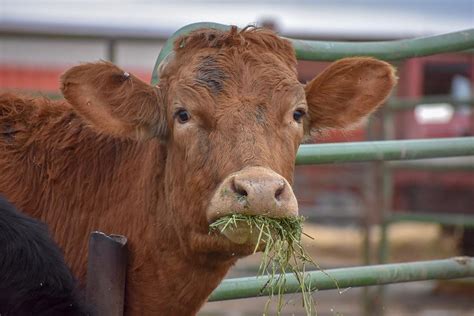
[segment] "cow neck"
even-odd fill
[[[129,312],[140,315],[194,315],[205,301],[212,291],[218,285],[234,262],[234,258],[225,260],[219,255],[214,256],[207,253],[197,253],[188,247],[193,234],[186,235],[184,242],[181,238],[177,238],[177,234],[183,234],[176,225],[176,217],[165,196],[165,182],[163,168],[166,163],[166,150],[165,145],[151,140],[140,152],[139,159],[128,157],[122,157],[127,161],[134,161],[142,168],[142,179],[135,183],[137,190],[136,195],[145,190],[143,199],[147,203],[140,208],[144,212],[126,220],[141,226],[141,229],[133,229],[123,234],[129,237],[130,260],[129,279],[133,278],[133,282],[128,282],[127,295],[130,306],[135,306],[137,310]],[[194,228],[188,226],[188,233]],[[137,173],[136,180],[141,178]]]
[[[208,297],[223,279],[236,260],[234,259],[224,261],[218,256],[191,253],[183,251],[176,242],[163,243],[162,238],[155,235],[156,247],[151,248],[144,252],[142,247],[139,261],[144,265],[132,261],[132,270],[136,270],[134,287],[127,286],[127,296],[131,306],[136,307],[128,312],[134,315],[195,315],[206,301]],[[137,300],[141,303],[136,304]]]

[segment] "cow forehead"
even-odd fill
[[[270,97],[275,90],[282,90],[300,86],[295,69],[290,68],[286,63],[270,52],[255,55],[248,51],[241,51],[235,50],[227,53],[221,52],[205,51],[188,59],[188,63],[184,64],[178,73],[175,81],[181,88],[201,90],[203,89],[214,97],[247,96]]]
[[[245,85],[250,85],[261,90],[275,85],[275,82],[291,76],[296,82],[296,58],[291,43],[269,30],[250,27],[245,28],[239,31],[235,26],[228,31],[223,31],[212,29],[201,29],[179,38],[175,42],[173,56],[161,70],[160,74],[162,81],[174,86],[180,81],[185,80],[192,86],[203,87],[214,95],[231,92],[231,87],[237,87],[241,90],[245,90]]]
[[[200,57],[194,70],[192,74],[192,79],[196,84],[207,88],[210,92],[214,94],[218,94],[222,92],[224,88],[224,82],[229,79],[230,79],[231,75],[228,68],[224,63],[219,62],[217,56],[209,55],[205,55]]]

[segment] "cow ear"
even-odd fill
[[[142,81],[136,77],[107,62],[85,64],[74,67],[65,72],[61,78],[61,89],[65,98],[82,117],[98,132],[113,136],[130,138],[138,140],[154,137],[165,138],[167,133],[164,100],[159,87],[154,87]]]
[[[306,97],[308,105],[308,111],[306,129],[307,135],[312,130],[335,129],[352,127],[358,124],[386,100],[397,81],[394,68],[388,63],[371,58],[363,57],[341,59],[333,63],[319,75],[305,86]]]

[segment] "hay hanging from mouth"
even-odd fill
[[[263,254],[262,261],[259,268],[258,276],[269,275],[269,280],[261,291],[268,290],[270,296],[265,306],[264,315],[267,315],[269,306],[273,298],[276,297],[277,301],[276,309],[277,315],[281,315],[281,311],[286,304],[283,298],[286,282],[285,273],[293,273],[298,281],[300,285],[302,296],[302,304],[305,309],[308,316],[316,314],[315,304],[312,294],[312,287],[305,273],[306,264],[310,263],[318,267],[304,249],[301,243],[302,229],[304,218],[302,216],[286,218],[270,218],[265,216],[234,214],[220,218],[210,225],[210,231],[218,231],[222,233],[227,230],[235,229],[243,224],[248,224],[251,233],[257,231],[258,237],[254,251],[263,250]]]

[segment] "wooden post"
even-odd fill
[[[88,265],[87,276],[86,299],[92,310],[94,316],[122,316],[124,309],[124,301],[126,277],[127,257],[126,237],[119,235],[107,235],[101,232],[91,232],[89,243]]]

